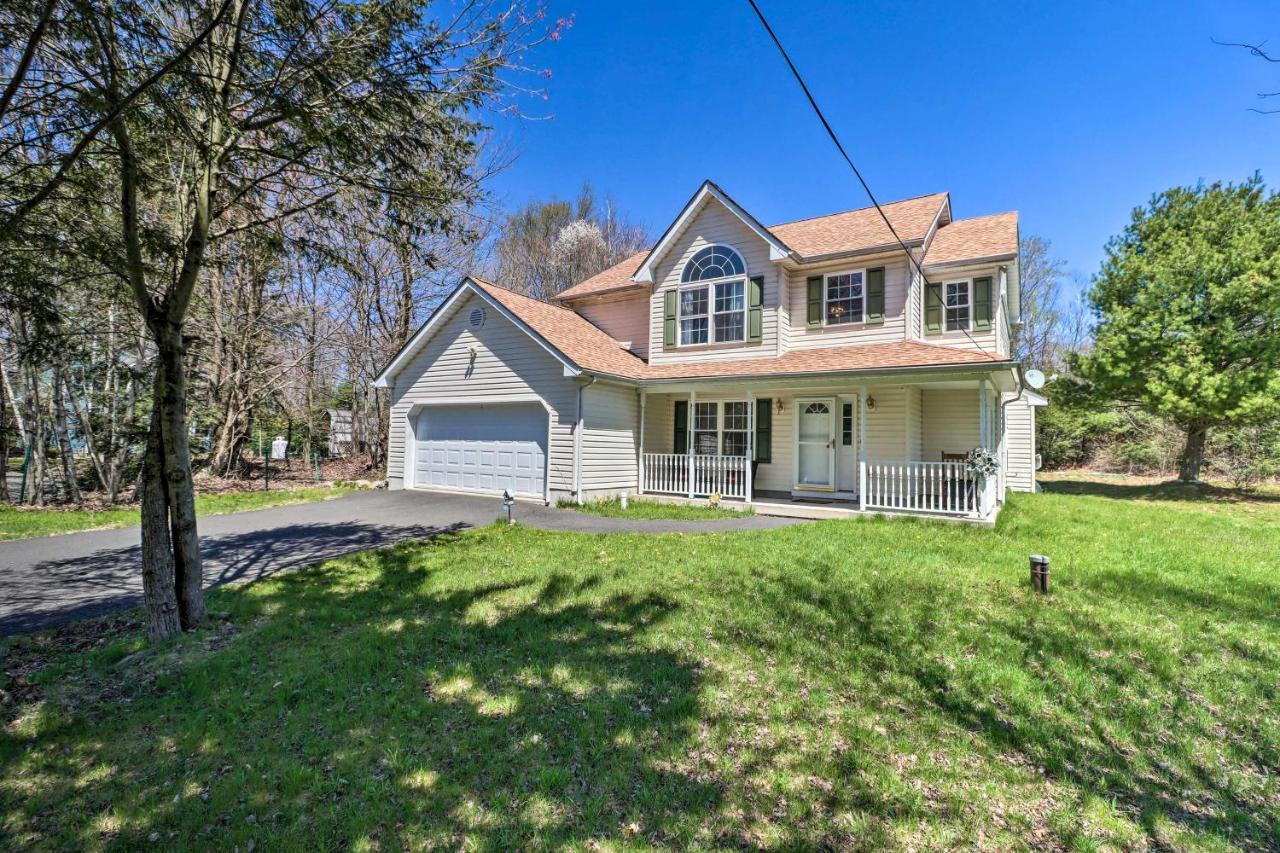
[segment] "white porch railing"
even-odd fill
[[[725,498],[746,499],[748,459],[742,456],[723,456],[652,453],[641,453],[641,474],[640,491],[644,493],[667,494],[701,497],[718,494]]]
[[[866,508],[881,510],[901,510],[950,515],[983,516],[990,506],[990,482],[979,483],[975,475],[967,470],[964,462],[892,461],[866,463]]]

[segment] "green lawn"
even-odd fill
[[[0,504],[0,540],[18,539],[67,533],[85,530],[123,527],[140,523],[138,506],[123,506],[100,510],[16,507],[9,504]],[[289,504],[306,503],[338,497],[351,491],[349,486],[321,487],[216,494],[196,496],[197,515],[215,515]]]
[[[1069,492],[1017,496],[994,529],[904,521],[829,521],[768,531],[690,536],[582,535],[499,526],[358,555],[211,594],[211,610],[227,614],[207,630],[137,657],[136,622],[106,644],[62,636],[16,640],[9,654],[11,718],[0,737],[0,833],[13,847],[207,849],[282,849],[763,847],[1053,849],[1275,849],[1280,840],[1280,504],[1166,499],[1162,491],[1073,483]],[[1051,555],[1053,596],[1039,597],[1028,589],[1027,554]]]
[[[560,503],[561,507],[572,509],[585,513],[608,517],[622,517],[640,519],[675,520],[700,520],[739,517],[751,514],[749,510],[737,510],[725,507],[715,507],[705,504],[682,504],[651,500],[628,500],[628,507],[624,510],[617,499],[584,502],[581,506],[571,502]]]

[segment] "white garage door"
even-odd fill
[[[547,431],[547,412],[540,404],[477,404],[464,406],[430,407],[418,415],[415,427],[416,434],[414,484],[420,486],[497,493],[509,488],[513,494],[540,497],[544,495]]]

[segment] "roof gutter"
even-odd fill
[[[967,372],[1019,367],[1019,363],[1011,360],[947,364],[939,365],[914,365],[880,368],[867,368],[847,370],[790,372],[755,374],[730,374],[707,376],[664,377],[638,380],[638,384],[647,385],[671,384],[692,382],[745,381],[761,379],[782,379],[828,377],[866,377],[884,374],[892,376],[936,372]]]

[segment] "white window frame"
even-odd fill
[[[728,400],[719,402],[719,423],[720,429],[719,442],[720,456],[730,456],[725,451],[725,436],[729,433],[742,433],[744,452],[739,456],[735,455],[735,458],[741,458],[749,455],[751,446],[750,437],[752,426],[751,419],[750,400]],[[741,404],[744,408],[744,420],[745,426],[741,429],[728,429],[726,425],[727,406],[733,404]]]
[[[705,282],[698,282],[680,286],[677,292],[677,347],[705,346],[712,342],[714,335],[712,319],[712,292]],[[683,310],[684,304],[683,294],[687,291],[707,288],[707,297],[705,301],[706,309],[703,313],[686,315]],[[684,343],[683,321],[696,319],[707,319],[707,341]]]
[[[721,344],[737,344],[746,342],[747,306],[748,298],[747,285],[749,276],[731,276],[715,279],[710,279],[684,284],[679,287],[677,299],[677,347],[694,347]],[[716,287],[725,284],[741,284],[742,308],[735,312],[719,312],[715,311]],[[739,338],[721,340],[717,336],[715,321],[717,314],[726,315],[735,313],[740,314],[742,334]],[[699,343],[684,343],[681,322],[687,319],[698,319],[706,317],[707,323],[707,340]],[[707,289],[706,313],[686,315],[683,311],[683,292],[698,289]]]
[[[727,432],[742,433],[746,440],[746,454],[751,452],[751,433],[754,428],[751,409],[752,401],[743,399],[732,400],[696,400],[691,408],[690,417],[690,429],[694,455],[725,457],[724,448],[724,437]],[[715,406],[716,417],[715,422],[716,454],[700,454],[697,449],[697,433],[711,433],[712,430],[698,428],[697,406]],[[746,427],[741,430],[725,430],[725,406],[735,403],[742,404],[746,409]]]
[[[839,327],[865,324],[867,296],[866,289],[867,281],[866,268],[851,269],[835,271],[823,274],[822,302],[823,318],[823,327]],[[860,275],[860,291],[861,315],[855,320],[831,324],[828,304],[828,285],[830,279],[844,275]]]
[[[945,280],[942,285],[942,332],[963,332],[972,330],[974,321],[973,278]],[[948,312],[951,307],[948,301],[948,287],[958,284],[965,285],[966,300],[965,305],[968,310],[968,322],[964,327],[949,328]]]

